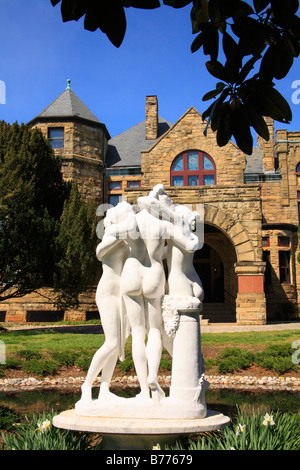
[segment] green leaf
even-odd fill
[[[216,78],[217,78],[226,82],[228,82],[228,79],[225,68],[219,61],[215,60],[211,60],[211,61],[206,62],[205,66],[206,65],[208,72]]]
[[[253,0],[254,6],[256,13],[260,13],[262,11],[267,7],[270,2],[270,0]]]
[[[247,90],[246,94],[253,105],[260,115],[264,116],[268,116],[277,121],[287,123],[291,121],[292,117],[292,113],[290,107],[288,103],[282,95],[270,84],[265,83],[261,81],[256,82],[252,82],[252,89]]]
[[[160,7],[160,1],[158,0],[127,0],[123,1],[122,2],[123,6],[127,6],[126,3],[129,3],[129,6],[140,9],[155,9],[159,7]]]
[[[219,82],[217,85],[216,89],[206,93],[202,98],[202,101],[207,101],[213,98],[214,98],[220,94],[226,85],[223,83]]]
[[[261,59],[261,55],[260,54],[256,54],[247,61],[240,72],[239,77],[237,81],[237,84],[241,84],[245,80],[249,73],[254,67],[255,63],[260,59]]]
[[[251,132],[250,126],[248,121],[246,113],[245,113],[242,105],[232,109],[231,120],[231,126],[232,134],[236,141],[238,147],[246,154],[251,155],[253,150],[253,138]]]
[[[230,114],[231,112],[229,102],[225,102],[222,106],[220,110],[219,121],[217,131],[217,143],[219,147],[222,147],[226,145],[230,139],[232,134],[231,131],[230,118]]]
[[[239,43],[240,50],[243,56],[251,54],[260,53],[265,47],[266,42],[269,34],[269,30],[264,24],[259,22],[253,18],[249,17],[240,17],[234,19],[234,23],[231,27],[234,34],[240,38]]]
[[[198,0],[193,2],[193,6],[191,10],[191,14],[192,30],[193,34],[198,32],[200,31],[202,26],[209,21],[208,8],[208,0]]]
[[[244,107],[246,115],[247,114],[249,121],[251,125],[255,130],[264,140],[268,141],[270,136],[268,127],[263,117],[257,111],[250,101],[245,100],[244,102],[245,108]]]
[[[192,44],[191,46],[191,50],[193,53],[195,52],[202,47],[203,43],[204,43],[205,37],[203,32],[201,32],[195,39]]]
[[[165,5],[172,6],[174,8],[180,8],[184,7],[190,3],[192,3],[192,0],[163,0],[163,2]]]

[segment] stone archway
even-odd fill
[[[242,324],[266,324],[266,300],[264,290],[264,280],[265,264],[262,259],[262,255],[255,244],[241,222],[232,218],[229,214],[219,207],[205,203],[204,208],[204,224],[214,227],[219,231],[223,233],[225,237],[230,243],[235,253],[235,257],[231,256],[230,267],[227,271],[231,277],[231,284],[235,285],[235,289],[226,290],[224,279],[224,293],[227,292],[227,297],[225,303],[235,310],[237,323]]]

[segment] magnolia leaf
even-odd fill
[[[213,98],[214,98],[220,94],[226,85],[223,83],[219,82],[216,89],[206,93],[202,98],[202,101],[207,101]]]
[[[211,61],[206,62],[206,66],[209,73],[215,77],[226,82],[228,81],[228,79],[225,68],[219,61],[215,60],[211,60]]]
[[[217,142],[218,146],[222,147],[226,145],[230,139],[232,134],[231,132],[230,117],[231,110],[230,107],[229,102],[225,102],[222,106],[220,110],[219,121],[217,131]]]
[[[260,13],[262,11],[267,7],[270,2],[270,0],[253,0],[253,2],[256,13]]]

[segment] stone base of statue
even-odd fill
[[[229,418],[220,413],[208,410],[205,418],[195,419],[159,419],[141,418],[95,417],[79,416],[74,409],[65,411],[53,418],[53,425],[59,428],[77,431],[99,433],[102,438],[102,450],[150,450],[159,443],[161,450],[165,446],[175,446],[176,442],[180,442],[182,438],[189,434],[214,431],[219,430],[230,423]]]
[[[56,427],[81,431],[100,433],[103,440],[103,449],[150,449],[157,444],[171,446],[188,434],[218,430],[230,423],[230,418],[220,413],[208,410],[205,401],[205,392],[209,385],[204,376],[204,371],[200,340],[200,328],[199,313],[201,309],[198,299],[183,299],[180,303],[176,300],[179,309],[173,311],[178,317],[171,322],[170,308],[173,304],[174,298],[165,297],[164,311],[169,320],[167,328],[174,333],[172,372],[171,384],[169,397],[159,398],[155,393],[151,399],[140,396],[133,398],[122,398],[110,393],[105,394],[100,398],[88,401],[80,400],[75,404],[75,409],[66,411],[55,417],[53,423]]]

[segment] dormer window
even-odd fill
[[[55,127],[53,128],[49,127],[48,130],[48,138],[53,149],[60,149],[64,147],[64,128],[62,127]]]
[[[171,186],[191,186],[214,185],[216,184],[216,170],[214,161],[209,155],[200,151],[195,150],[184,152],[175,158],[171,167]]]

